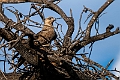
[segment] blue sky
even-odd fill
[[[98,41],[94,43],[93,50],[91,55],[91,59],[99,63],[105,67],[110,60],[114,58],[114,62],[113,62],[111,67],[110,65],[110,69],[114,69],[116,66],[120,71],[120,64],[119,66],[120,60],[120,34],[116,34],[118,35],[112,36],[110,37],[101,41]],[[74,36],[75,35],[78,28],[78,22],[80,15],[80,14],[83,9],[83,5],[84,5],[89,8],[95,11],[97,11],[99,8],[106,0],[63,0],[58,4],[69,17],[70,13],[70,8],[71,8],[73,12],[73,16],[75,21],[75,29],[74,33],[73,38]],[[100,29],[99,33],[101,33],[105,32],[106,27],[110,24],[113,24],[115,27],[113,30],[117,29],[116,28],[116,27],[120,27],[120,9],[119,11],[120,6],[119,3],[120,5],[120,0],[116,0],[102,13],[107,13],[105,14],[99,19],[100,21]],[[30,5],[31,4],[15,4],[13,5],[12,3],[12,6],[14,6],[19,10],[25,14],[28,14],[29,9]],[[44,13],[45,11],[45,17],[52,16],[56,17],[60,17],[59,15],[49,10],[45,10]],[[64,34],[67,28],[67,26],[64,21],[59,20],[56,22],[58,22],[63,25],[62,29],[64,32]],[[83,25],[83,23],[86,18],[88,14],[84,14],[82,24],[82,28],[85,29],[88,21],[90,20],[88,20],[85,25],[84,23]],[[9,17],[13,19],[15,19],[15,17],[11,14],[7,12],[5,14]],[[31,29],[35,32],[37,32],[41,29],[33,28]],[[34,20],[39,21],[40,21],[40,19],[36,17],[33,17]],[[89,52],[88,46],[86,46],[86,52]],[[1,67],[0,65],[0,69],[3,69],[2,65]],[[94,29],[93,31],[93,35],[95,33]],[[9,5],[4,5],[4,7],[7,6]],[[120,75],[119,73],[118,75]]]

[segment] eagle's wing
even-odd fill
[[[56,39],[57,35],[56,36],[56,32],[55,32],[53,27],[49,27],[49,28],[42,30],[41,31],[37,33],[38,39],[37,39],[40,43],[41,44],[46,44],[51,43],[52,40]],[[45,27],[45,26],[44,25],[44,27]]]

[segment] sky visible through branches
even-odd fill
[[[93,47],[92,51],[91,56],[90,58],[95,61],[99,63],[105,67],[108,63],[110,60],[115,59],[109,68],[110,70],[116,68],[118,69],[116,70],[120,70],[120,38],[120,34],[117,34],[117,35],[110,37],[101,41],[98,41],[93,44]],[[63,10],[68,15],[70,15],[70,8],[72,9],[75,25],[75,30],[73,36],[74,37],[78,29],[78,22],[80,17],[80,13],[81,13],[84,7],[83,6],[83,5],[87,7],[88,8],[92,9],[93,11],[97,11],[101,5],[106,1],[104,0],[72,0],[63,0],[58,4]],[[109,24],[113,24],[114,26],[114,27],[113,31],[114,29],[115,31],[116,27],[120,27],[120,21],[119,23],[120,15],[120,9],[119,11],[120,4],[119,6],[120,1],[119,0],[115,0],[103,13],[105,15],[103,15],[99,18],[99,22],[100,26],[99,29],[99,33],[101,33],[105,32],[106,28]],[[29,12],[30,4],[28,3],[24,3],[20,4],[12,4],[14,5],[8,4],[4,4],[4,9],[7,6],[13,6],[21,12],[22,12],[27,15]],[[52,12],[49,10],[45,10],[44,13],[45,13],[45,17],[52,16],[57,18],[60,17],[56,13]],[[84,23],[85,19],[86,20],[88,13],[87,13],[83,15],[82,23],[81,24],[83,29],[86,29],[86,26],[89,21],[89,18],[85,24]],[[65,32],[67,27],[66,26],[65,22],[60,20],[57,20],[58,23],[62,24],[62,29],[65,34]],[[15,20],[15,16],[11,14],[7,11],[5,11],[5,14],[10,18]],[[36,33],[41,30],[36,28],[30,27],[35,33]],[[89,45],[85,47],[85,52],[90,52]],[[40,21],[41,23],[41,20],[36,17],[34,17],[32,18],[36,21]],[[3,64],[4,63],[0,62],[0,69],[3,70]],[[94,35],[96,33],[94,29],[93,30],[92,34]],[[83,49],[82,49],[77,53],[82,53],[83,51]],[[0,56],[0,59],[2,59],[2,56]],[[0,24],[2,27],[3,25],[4,24]],[[120,76],[120,72],[118,75]],[[9,68],[9,66],[6,67]],[[0,54],[2,53],[1,51]],[[55,23],[54,25],[56,25]]]

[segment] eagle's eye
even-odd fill
[[[50,20],[53,18],[51,17],[47,18]]]

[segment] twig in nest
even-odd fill
[[[15,43],[10,46],[9,49],[9,50],[13,48],[13,47],[26,35],[22,33],[15,41]]]
[[[8,80],[4,73],[0,70],[0,71],[6,80]]]
[[[17,41],[18,40],[13,40],[11,41],[10,41],[5,44],[1,44],[0,47],[1,48],[7,45],[8,44],[10,44]]]

